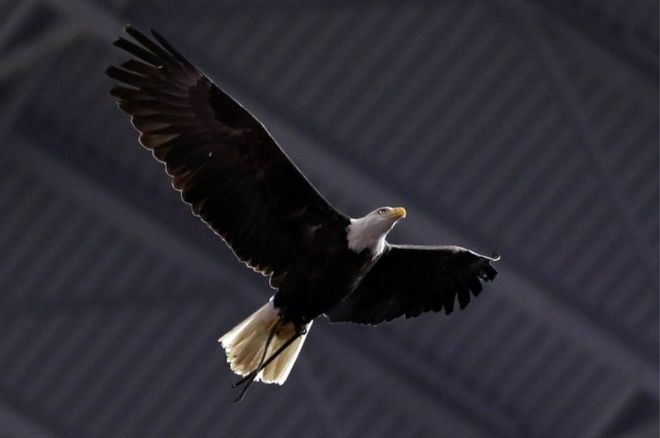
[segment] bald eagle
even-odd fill
[[[260,122],[171,46],[163,37],[151,29],[153,39],[128,25],[124,30],[130,38],[121,37],[113,43],[133,56],[127,62],[107,68],[106,74],[117,82],[111,92],[119,107],[130,115],[141,144],[163,163],[174,187],[191,208],[229,247],[240,261],[267,277],[275,292],[268,302],[220,338],[232,371],[244,377],[233,386],[245,384],[237,400],[242,398],[252,381],[283,384],[289,374],[315,318],[323,315],[331,321],[375,325],[401,317],[412,318],[429,311],[451,313],[457,301],[461,309],[482,291],[482,281],[493,280],[497,273],[491,264],[498,256],[488,257],[457,246],[418,246],[389,244],[386,235],[407,214],[403,207],[381,207],[360,218],[348,217],[329,204],[289,159]]]

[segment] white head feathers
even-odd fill
[[[349,248],[356,252],[360,252],[366,249],[370,249],[374,256],[380,255],[385,247],[385,238],[388,233],[393,227],[397,221],[406,216],[406,210],[401,207],[394,208],[390,207],[382,207],[372,212],[361,218],[351,219],[351,223],[347,229],[347,239]]]

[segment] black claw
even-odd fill
[[[247,381],[251,379],[253,380],[256,375],[257,371],[256,370],[243,377],[239,380],[230,386],[232,386],[232,388],[236,388]]]

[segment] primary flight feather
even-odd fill
[[[219,235],[243,263],[268,277],[275,294],[266,304],[220,338],[232,370],[245,378],[238,383],[246,383],[239,400],[253,380],[282,384],[288,376],[314,319],[323,314],[330,320],[374,325],[400,317],[414,317],[428,311],[451,313],[457,303],[462,309],[483,290],[481,282],[491,280],[498,274],[491,264],[498,257],[487,257],[456,246],[410,246],[389,244],[384,238],[406,212],[403,208],[382,207],[360,218],[349,218],[329,204],[289,159],[261,123],[178,52],[162,37],[152,29],[152,39],[129,25],[125,30],[130,39],[121,37],[113,44],[133,56],[129,61],[107,68],[107,74],[119,83],[110,91],[120,108],[129,114],[143,146],[151,150],[155,158],[164,163],[173,185],[194,213]]]

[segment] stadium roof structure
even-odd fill
[[[658,2],[649,1],[379,1],[190,1],[129,2],[122,0],[0,2],[0,132],[3,143],[0,236],[0,434],[25,437],[289,436],[293,433],[311,437],[516,436],[646,437],[658,435]],[[310,179],[338,208],[357,216],[378,205],[406,205],[406,226],[393,231],[391,241],[457,243],[477,250],[502,252],[498,280],[467,310],[449,317],[431,315],[378,328],[317,324],[286,386],[256,388],[242,404],[231,407],[233,378],[216,338],[264,301],[265,282],[235,262],[230,252],[188,211],[112,102],[104,69],[121,58],[110,45],[126,23],[156,28],[260,118]]]

